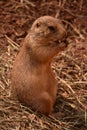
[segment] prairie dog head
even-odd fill
[[[26,46],[30,48],[31,48],[32,52],[32,55],[38,59],[38,60],[45,61],[49,60],[54,57],[57,53],[64,49],[67,45],[66,43],[62,42],[65,38],[66,36],[66,31],[62,24],[60,20],[50,16],[44,16],[39,18],[33,23],[33,24],[30,30],[28,35],[26,36],[25,41],[24,40]]]

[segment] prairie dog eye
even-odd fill
[[[51,31],[55,31],[55,27],[51,26],[48,26],[49,30]]]
[[[40,23],[37,23],[36,26],[37,28],[40,27]]]

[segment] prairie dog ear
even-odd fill
[[[52,32],[54,32],[56,30],[54,26],[48,26],[48,29]]]

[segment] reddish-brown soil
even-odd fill
[[[87,130],[87,1],[85,0],[0,0],[0,130],[67,130]],[[63,22],[67,30],[69,45],[68,49],[57,56],[54,61],[55,61],[52,67],[56,74],[56,77],[58,81],[58,88],[57,99],[54,108],[54,112],[48,117],[32,111],[31,109],[26,107],[21,104],[11,96],[10,74],[12,66],[14,59],[18,52],[24,38],[27,34],[34,20],[43,15],[50,15],[61,19]]]

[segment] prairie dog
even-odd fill
[[[33,24],[28,34],[24,40],[23,46],[22,46],[20,51],[15,60],[12,71],[12,88],[14,91],[19,101],[23,103],[28,106],[33,107],[31,108],[37,111],[38,111],[47,115],[51,113],[55,102],[57,90],[56,82],[54,74],[51,68],[51,63],[54,56],[63,50],[67,47],[67,44],[63,42],[62,42],[66,36],[66,31],[63,26],[60,20],[57,19],[50,16],[44,16],[39,18],[33,23]]]

